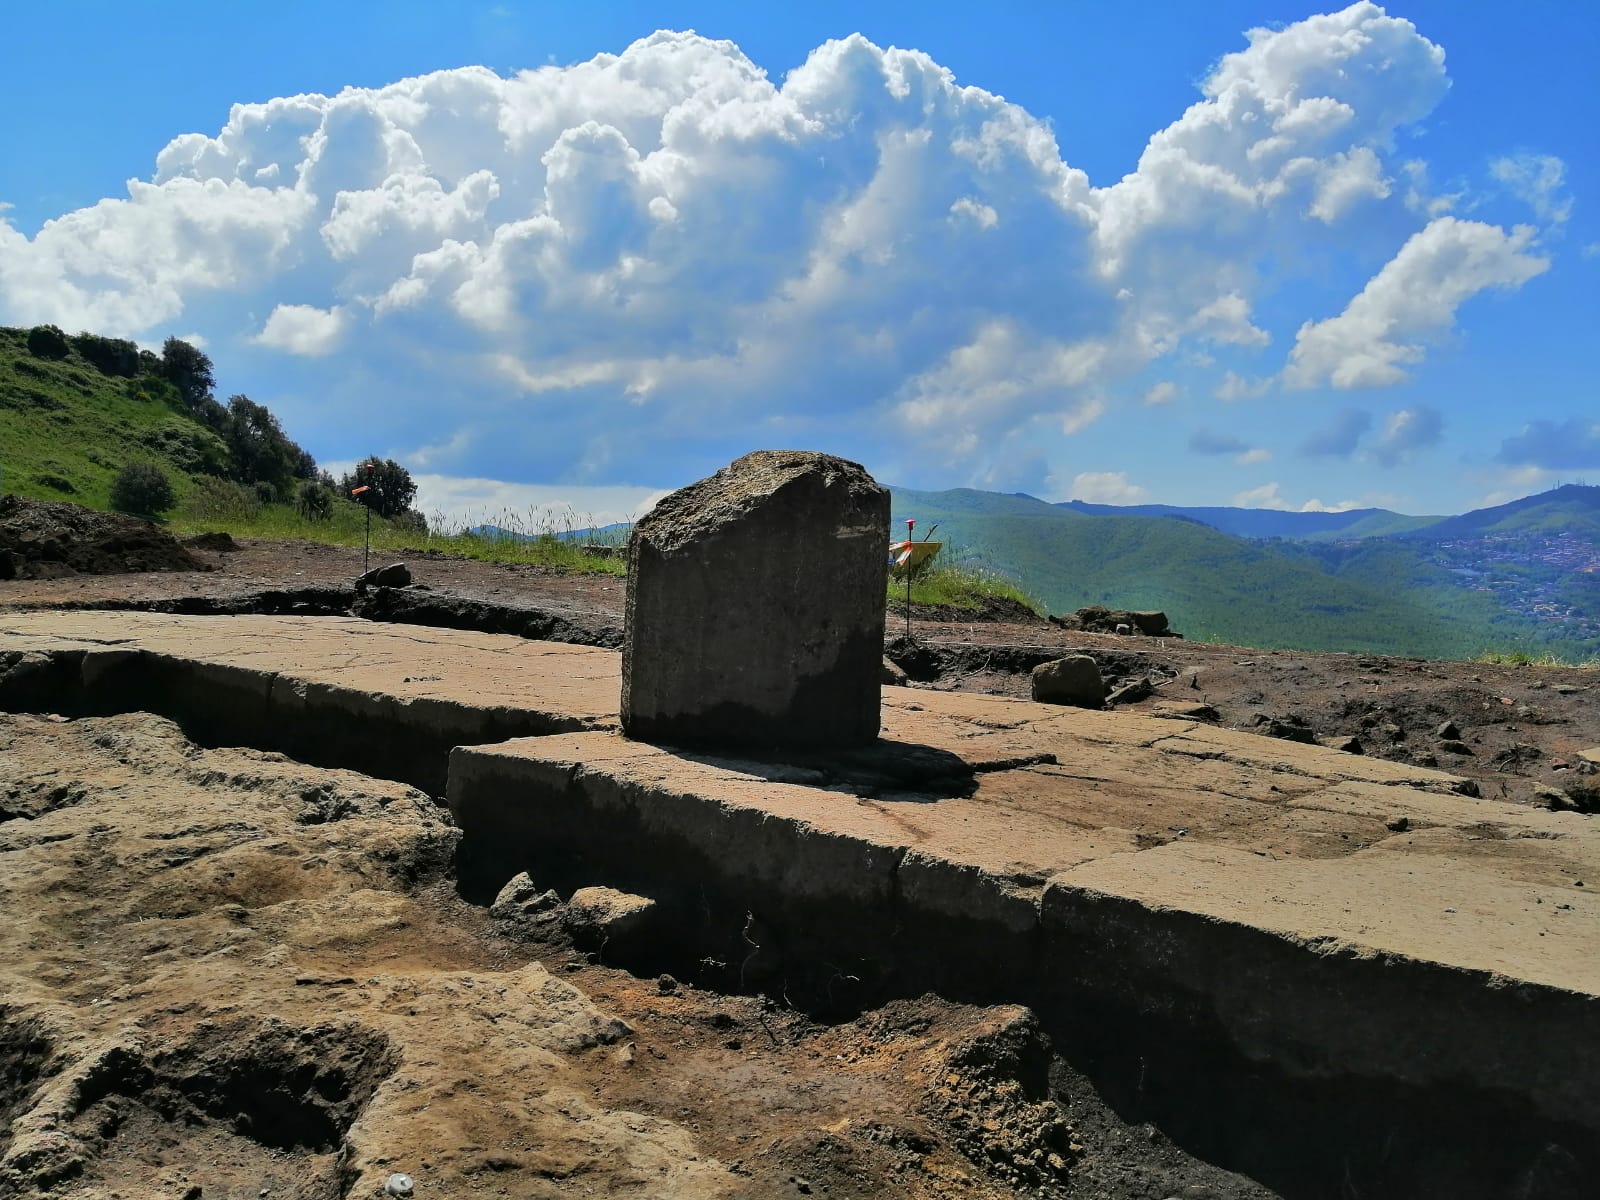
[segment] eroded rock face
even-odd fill
[[[878,736],[889,495],[860,465],[833,456],[803,451],[757,451],[661,501],[636,527],[630,545],[621,711],[622,727],[631,737],[686,745],[847,746],[871,742]]]

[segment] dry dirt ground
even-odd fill
[[[1026,1009],[963,1007],[930,995],[824,1025],[772,998],[717,994],[688,979],[638,979],[572,947],[559,919],[509,926],[458,897],[452,871],[456,833],[436,799],[403,786],[246,749],[202,749],[166,720],[143,713],[69,721],[45,714],[0,715],[0,1163],[0,1196],[314,1200],[378,1195],[392,1171],[414,1176],[417,1196],[702,1196],[1246,1198],[1270,1192],[1187,1156],[1154,1129],[1121,1121],[1050,1047]],[[1150,685],[1129,707],[1210,706],[1219,724],[1298,738],[1356,736],[1364,753],[1445,767],[1509,803],[1587,805],[1598,779],[1579,751],[1600,745],[1599,672],[1283,652],[1063,631],[1045,622],[969,622],[913,613],[915,640],[897,650],[927,687],[1025,694],[1033,661],[1078,650],[1094,652],[1113,682]],[[210,569],[0,582],[0,613],[38,607],[244,606],[271,592],[278,610],[293,610],[297,595],[350,589],[360,550],[249,540],[232,551],[195,550]],[[621,626],[622,579],[556,576],[529,568],[411,555],[419,595],[551,611],[592,628]]]

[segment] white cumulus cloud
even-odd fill
[[[1213,391],[1217,399],[1227,402],[1259,397],[1266,394],[1271,388],[1273,381],[1272,377],[1248,377],[1242,376],[1229,369]]]
[[[283,350],[296,355],[315,357],[327,355],[336,349],[347,326],[347,314],[338,307],[327,310],[307,305],[279,305],[272,311],[256,339],[259,344]]]
[[[1072,481],[1069,498],[1094,503],[1127,505],[1141,503],[1149,494],[1145,487],[1130,482],[1125,472],[1088,472],[1076,475]]]
[[[450,476],[422,472],[412,475],[418,489],[414,507],[428,517],[436,528],[468,527],[490,523],[524,533],[565,532],[634,521],[646,514],[666,492],[658,489],[622,486],[565,486],[529,484],[490,479]]]
[[[1490,164],[1491,175],[1531,208],[1543,220],[1556,224],[1564,223],[1571,215],[1572,197],[1565,187],[1565,163],[1558,156],[1524,154],[1498,158]]]
[[[1293,507],[1281,495],[1279,482],[1273,481],[1252,489],[1248,489],[1235,494],[1232,499],[1231,504],[1236,507],[1282,510],[1289,510]]]
[[[1385,421],[1381,433],[1369,452],[1381,466],[1392,467],[1410,461],[1418,451],[1434,446],[1441,440],[1443,431],[1443,418],[1437,410],[1424,404],[1393,412]]]
[[[1231,503],[1237,507],[1306,512],[1342,512],[1361,507],[1361,502],[1353,500],[1342,500],[1328,504],[1317,498],[1311,498],[1296,506],[1282,495],[1280,483],[1275,481],[1235,494]]]
[[[1532,252],[1534,230],[1522,225],[1509,233],[1495,226],[1446,216],[1432,221],[1408,241],[1338,316],[1301,326],[1283,379],[1289,387],[1304,388],[1328,384],[1340,389],[1389,386],[1407,379],[1407,369],[1423,361],[1427,337],[1453,326],[1459,306],[1486,288],[1514,289],[1548,269],[1549,260]]]

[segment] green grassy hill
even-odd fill
[[[167,474],[177,499],[168,524],[179,535],[218,529],[238,535],[362,545],[370,535],[374,550],[401,551],[421,546],[471,557],[546,565],[564,570],[613,573],[622,570],[616,559],[589,554],[539,528],[521,540],[476,536],[464,530],[430,530],[411,513],[368,521],[369,511],[317,477],[313,459],[286,437],[269,411],[241,396],[231,397],[226,409],[211,397],[208,358],[203,389],[187,400],[167,377],[163,359],[130,343],[86,334],[63,339],[57,330],[47,354],[29,349],[30,330],[0,327],[0,491],[34,499],[71,502],[102,510],[111,508],[111,484],[122,467],[133,462],[153,462]],[[319,516],[295,502],[304,487],[320,488],[327,500]],[[192,362],[205,356],[185,346]]]
[[[84,357],[77,347],[59,361],[34,356],[27,351],[27,330],[0,327],[0,482],[6,491],[37,499],[67,500],[102,509],[109,507],[109,485],[119,469],[130,461],[153,461],[167,470],[181,499],[190,491],[196,476],[224,472],[229,452],[219,437],[189,415],[175,387],[149,370],[149,360],[113,364],[132,374],[110,374]]]

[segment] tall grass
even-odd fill
[[[563,510],[531,509],[521,513],[506,509],[479,519],[471,512],[455,520],[436,512],[423,529],[410,522],[373,517],[369,532],[374,553],[435,553],[494,562],[529,565],[565,573],[623,574],[627,529],[602,530],[569,508]],[[242,489],[203,489],[190,496],[171,519],[170,526],[180,536],[218,530],[238,537],[295,540],[354,547],[363,546],[367,536],[367,512],[359,503],[337,498],[327,519],[309,517],[288,504],[261,504]]]
[[[1595,669],[1600,668],[1600,657],[1593,657],[1583,660],[1575,661],[1563,659],[1551,651],[1536,655],[1523,651],[1485,650],[1474,658],[1473,662],[1489,665],[1532,666],[1550,668],[1566,668]]]
[[[999,574],[981,568],[957,564],[937,567],[925,571],[912,582],[911,595],[913,604],[946,606],[961,609],[980,610],[992,599],[1013,600],[1040,615],[1045,611],[1042,603]],[[891,580],[889,586],[889,599],[903,602],[906,593],[903,581]]]
[[[1047,610],[1042,601],[1022,589],[1008,576],[988,566],[974,552],[947,544],[932,561],[912,578],[911,599],[914,605],[940,606],[978,611],[995,599],[1014,601],[1042,616]],[[891,577],[888,582],[889,603],[904,603],[906,596],[905,581]]]

